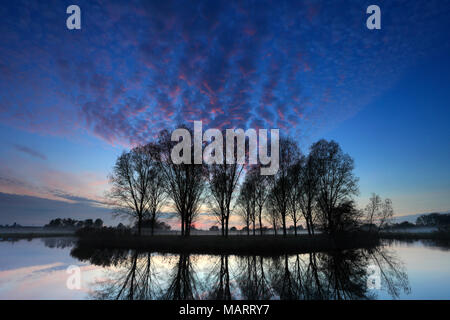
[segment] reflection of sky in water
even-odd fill
[[[110,289],[119,278],[125,276],[131,263],[122,263],[114,267],[102,267],[93,265],[88,262],[82,262],[70,256],[71,247],[55,248],[47,247],[42,239],[34,239],[30,241],[22,240],[15,242],[0,242],[0,299],[82,299],[98,297],[99,289]],[[394,253],[398,261],[402,262],[406,269],[411,290],[410,295],[400,290],[399,295],[400,299],[450,299],[450,251],[436,247],[425,246],[420,242],[415,242],[411,244],[397,242],[390,246],[390,251]],[[218,284],[217,274],[221,271],[221,258],[217,256],[208,256],[190,255],[189,262],[192,270],[191,274],[196,283],[195,293],[198,298],[210,298],[211,288]],[[179,271],[177,267],[181,260],[179,255],[168,254],[164,255],[153,254],[151,258],[152,272],[155,282],[161,289],[157,294],[161,297],[172,283],[173,276]],[[247,266],[246,259],[233,256],[228,257],[230,291],[233,298],[241,298],[246,296],[242,294],[242,272]],[[69,290],[66,286],[66,282],[69,275],[65,271],[69,265],[76,265],[80,267],[82,272],[82,290]],[[380,299],[391,299],[390,295],[384,290],[369,290],[369,294],[374,294]],[[272,262],[268,259],[262,263],[268,276]],[[307,263],[302,266],[306,271],[309,255],[299,255],[299,259]],[[288,259],[290,269],[295,267],[296,256]],[[138,262],[141,266],[140,273],[145,263],[145,258],[139,255]],[[280,259],[280,265],[273,268],[281,271],[284,267],[284,261]],[[280,297],[277,292],[272,292],[272,298]]]
[[[83,264],[70,256],[70,248],[52,248],[45,246],[43,240],[39,239],[33,239],[32,241],[22,240],[15,242],[0,241],[0,299],[82,299],[87,296],[86,289],[86,283],[92,282],[101,272],[99,267]],[[66,272],[68,265],[79,265],[82,271],[82,290],[68,290],[66,286],[66,282],[69,275]]]
[[[450,299],[450,248],[442,248],[434,246],[429,246],[417,241],[413,243],[396,242],[394,246],[397,256],[405,264],[407,271],[412,293],[408,295],[401,294],[399,299]],[[377,296],[381,299],[391,299],[385,292],[380,292]]]

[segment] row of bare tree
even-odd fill
[[[283,234],[286,235],[288,221],[294,224],[295,235],[300,222],[304,221],[309,234],[314,235],[316,227],[329,235],[352,230],[360,226],[363,220],[371,227],[377,224],[378,228],[387,223],[393,212],[390,200],[383,201],[375,194],[365,211],[356,208],[353,198],[358,192],[358,180],[353,173],[354,161],[349,155],[344,153],[335,141],[320,140],[311,146],[308,155],[303,155],[295,141],[290,138],[280,138],[279,169],[275,175],[265,176],[260,174],[260,165],[246,166],[242,164],[193,164],[174,164],[171,158],[171,152],[176,142],[171,141],[171,136],[168,130],[163,130],[156,141],[143,146],[138,146],[119,156],[110,176],[111,189],[108,195],[115,213],[128,215],[136,220],[140,235],[143,220],[150,220],[153,229],[163,206],[172,206],[180,222],[182,235],[189,235],[193,222],[198,216],[203,203],[207,205],[220,224],[223,237],[228,235],[230,217],[234,214],[240,216],[249,234],[251,229],[256,233],[257,228],[263,234],[263,221],[269,222],[275,232],[281,227]]]

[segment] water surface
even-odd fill
[[[97,250],[77,247],[71,238],[43,238],[38,240],[0,241],[0,299],[216,299],[429,299],[450,299],[450,251],[447,246],[423,241],[386,243],[381,247],[369,250],[364,249],[292,255],[268,256],[207,255],[191,254],[165,254],[124,250]],[[80,288],[73,289],[73,278],[69,279],[74,273],[68,273],[69,266],[77,266],[80,271]]]

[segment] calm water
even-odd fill
[[[408,243],[394,242],[373,250],[354,250],[312,254],[284,255],[275,257],[166,254],[111,250],[88,250],[76,247],[71,239],[40,239],[0,242],[0,299],[394,299],[450,299],[450,249],[445,246],[418,241]],[[76,284],[75,278],[67,270],[70,265],[80,267],[80,289],[69,289],[66,283]]]

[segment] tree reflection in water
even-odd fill
[[[191,261],[192,257],[188,254],[179,254],[179,260],[176,265],[172,268],[172,272],[169,275],[168,282],[168,286],[161,298],[165,300],[186,300],[201,299],[198,291],[198,287],[201,283],[196,276],[193,266],[193,261]]]
[[[205,283],[210,283],[211,290],[207,291],[206,298],[214,300],[231,300],[232,296],[230,284],[229,259],[229,255],[222,255],[220,256],[215,256],[216,260],[206,278]]]
[[[281,255],[277,257],[220,255],[192,255],[188,254],[164,255],[155,253],[120,250],[99,250],[75,247],[70,254],[81,260],[105,267],[103,279],[92,284],[92,299],[153,299],[176,300],[205,299],[228,300],[235,299],[250,300],[283,299],[319,300],[376,299],[378,290],[369,289],[367,285],[369,275],[368,266],[375,266],[379,268],[382,288],[394,298],[398,298],[403,293],[410,293],[409,281],[404,265],[396,256],[385,247],[317,253],[290,255]]]

